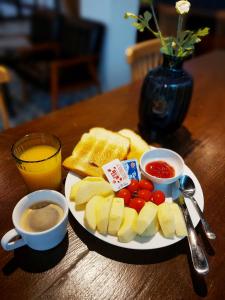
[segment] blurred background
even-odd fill
[[[11,127],[16,126],[24,122],[38,117],[58,108],[64,107],[98,94],[131,82],[131,71],[126,59],[125,51],[130,45],[154,38],[149,32],[139,33],[123,18],[124,12],[128,11],[141,14],[148,8],[146,1],[136,0],[11,0],[0,0],[0,80],[1,92],[0,97],[4,102],[3,114],[7,113]],[[195,55],[200,55],[216,49],[225,49],[225,1],[217,0],[196,0],[191,2],[191,10],[185,20],[185,29],[196,29],[206,26],[210,27],[210,33],[196,49]],[[161,29],[164,35],[171,35],[176,32],[177,22],[177,16],[174,6],[176,1],[166,0],[156,0],[155,5]],[[0,130],[3,130],[3,121],[0,117]]]

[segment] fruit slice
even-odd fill
[[[113,194],[112,188],[110,184],[104,180],[105,181],[83,181],[83,183],[79,185],[79,186],[76,192],[75,199],[75,200],[77,204],[81,204],[89,201],[92,197],[97,195],[106,196]]]
[[[96,210],[97,229],[101,234],[106,235],[109,221],[109,216],[111,208],[112,202],[113,197],[111,196],[105,198],[100,196],[99,197],[99,201],[97,205]]]
[[[76,197],[77,191],[79,187],[83,182],[84,181],[80,180],[78,181],[72,185],[70,193],[70,199],[71,201],[75,201],[76,199]]]
[[[94,182],[92,181],[96,182],[101,181],[106,181],[101,177],[96,177],[88,176],[84,178],[83,181],[89,181]]]
[[[149,237],[154,235],[155,233],[159,231],[159,224],[157,216],[156,217],[150,224],[146,229],[141,235],[141,236],[145,237]]]
[[[117,233],[121,225],[123,219],[124,209],[124,199],[122,198],[114,197],[112,201],[112,206],[110,211],[108,229],[108,233],[112,235],[117,235]]]
[[[94,177],[88,176],[86,177],[82,180],[80,180],[73,184],[71,189],[70,196],[70,200],[72,201],[76,201],[77,192],[79,188],[83,183],[87,181],[88,182],[106,182],[103,178],[99,177]]]
[[[130,207],[125,207],[124,210],[124,215],[122,224],[119,230],[117,235],[120,242],[128,242],[132,240],[136,235],[136,231],[135,230],[138,214],[135,209],[129,208]]]
[[[155,204],[151,202],[147,202],[141,210],[138,216],[137,221],[136,227],[136,231],[140,236],[153,222],[155,225],[155,220],[157,220],[157,212],[158,208]],[[154,227],[153,225],[153,227],[152,230]]]
[[[163,234],[166,238],[173,238],[175,233],[175,220],[173,211],[171,203],[163,203],[158,206],[158,218],[160,226],[162,230]]]
[[[84,218],[85,224],[88,228],[94,231],[96,230],[97,218],[96,214],[97,206],[101,200],[102,197],[98,196],[95,196],[91,198],[87,204],[85,210]]]
[[[175,231],[177,236],[182,237],[187,236],[187,231],[186,226],[182,212],[180,208],[177,203],[172,203],[171,206],[173,210],[175,222]]]

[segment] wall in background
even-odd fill
[[[139,6],[139,0],[88,0],[80,0],[80,13],[82,17],[94,20],[97,20],[105,24],[106,28],[104,45],[101,58],[100,75],[103,91],[107,91],[130,82],[130,69],[126,62],[125,53],[125,49],[136,42],[136,30],[131,26],[129,21],[124,19],[123,16],[126,11],[137,13]]]

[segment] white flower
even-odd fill
[[[181,0],[177,2],[176,1],[176,6],[175,6],[177,13],[183,15],[183,14],[187,14],[189,12],[190,8],[191,5],[189,1],[185,0]]]

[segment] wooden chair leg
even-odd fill
[[[10,127],[9,120],[8,112],[7,111],[3,97],[2,92],[0,92],[0,113],[2,118],[3,124],[3,128],[6,129]]]
[[[56,110],[58,107],[58,94],[57,90],[53,90],[52,88],[51,93],[51,106],[52,110]]]
[[[100,81],[99,81],[96,67],[93,63],[89,63],[88,66],[89,71],[93,79],[94,83],[96,85],[99,95],[102,92],[101,87]]]

